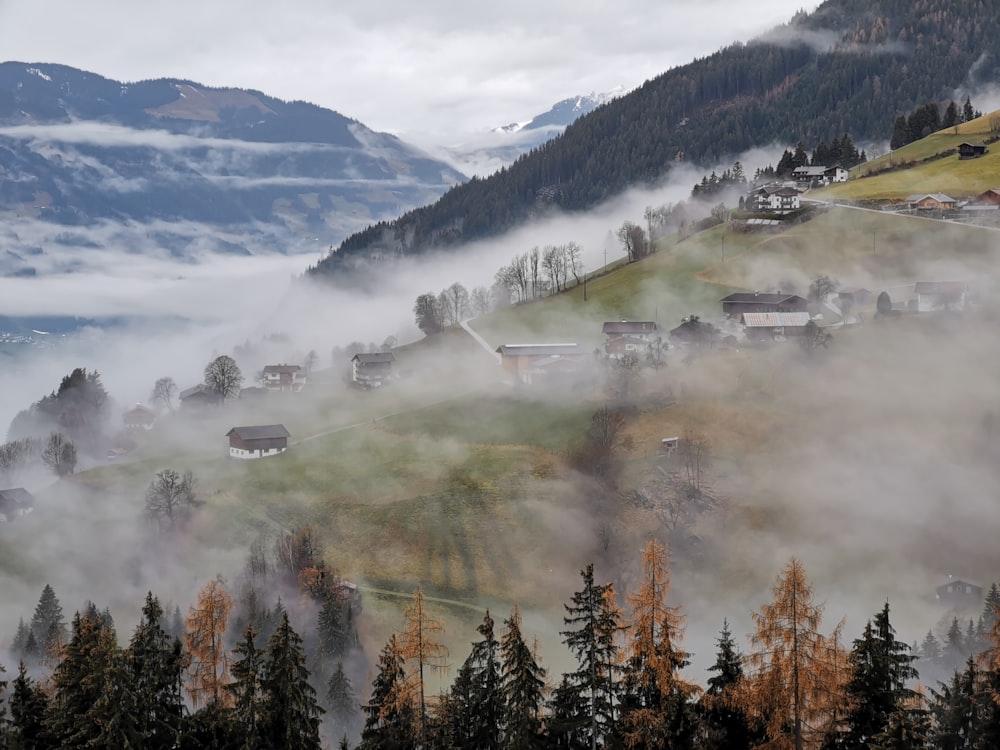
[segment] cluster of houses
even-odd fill
[[[798,210],[801,206],[800,196],[806,189],[848,181],[848,171],[841,166],[815,166],[799,166],[793,170],[789,180],[773,180],[763,184],[754,185],[744,200],[744,209],[748,211],[782,214]]]

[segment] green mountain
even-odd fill
[[[895,117],[928,100],[952,98],[992,79],[1000,53],[1000,15],[985,0],[828,0],[812,13],[799,13],[788,23],[751,42],[735,44],[654,78],[632,93],[608,103],[572,124],[563,135],[536,148],[493,176],[454,187],[433,204],[407,212],[393,221],[379,222],[347,238],[337,250],[309,271],[314,275],[333,275],[353,259],[409,254],[492,236],[552,210],[585,210],[631,186],[660,180],[679,162],[708,167],[752,147],[774,143],[817,142],[850,132],[855,142],[887,140]]]

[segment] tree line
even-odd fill
[[[894,121],[890,138],[890,148],[896,149],[921,139],[932,133],[964,123],[982,116],[982,112],[975,109],[969,96],[967,96],[960,111],[954,100],[950,100],[942,116],[937,101],[928,102],[918,106],[905,115],[899,115]]]
[[[792,558],[773,582],[770,599],[752,613],[753,630],[743,653],[724,620],[706,686],[699,686],[681,674],[692,656],[683,648],[684,614],[668,597],[671,581],[667,548],[652,540],[644,550],[641,579],[620,606],[613,584],[597,582],[592,564],[581,571],[581,586],[565,605],[563,641],[575,660],[573,669],[550,680],[537,649],[523,631],[520,610],[515,606],[499,630],[488,610],[451,686],[429,701],[426,692],[426,671],[445,667],[448,655],[441,642],[441,623],[428,615],[419,588],[400,632],[391,636],[381,652],[365,714],[360,749],[390,748],[636,748],[746,750],[753,748],[871,748],[900,750],[918,748],[990,748],[1000,746],[1000,626],[996,623],[1000,598],[994,585],[977,632],[977,652],[964,645],[952,658],[964,658],[952,675],[934,687],[920,688],[919,667],[940,668],[933,642],[918,651],[896,637],[888,602],[871,616],[853,642],[844,643],[844,621],[823,630],[824,606],[818,601],[801,562]]]
[[[259,540],[250,547],[246,569],[234,592],[218,578],[205,584],[183,618],[179,608],[164,607],[152,593],[147,594],[140,621],[126,647],[120,645],[111,613],[89,602],[67,622],[52,586],[45,585],[30,622],[21,621],[9,649],[19,661],[16,679],[0,682],[0,746],[14,749],[85,748],[320,748],[322,727],[331,736],[357,736],[361,717],[349,674],[366,674],[356,631],[357,599],[353,590],[322,562],[312,529],[305,527],[277,539],[271,556]],[[266,605],[264,591],[284,590],[296,604],[291,613],[281,602]],[[291,624],[295,619],[314,623],[298,632]]]

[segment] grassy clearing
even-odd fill
[[[959,160],[957,154],[933,158],[950,150],[956,150],[963,141],[980,142],[995,133],[994,120],[1000,116],[1000,112],[993,112],[966,123],[930,135],[852,169],[850,182],[833,185],[813,193],[819,199],[876,200],[887,200],[919,193],[943,192],[958,198],[971,197],[1000,184],[1000,154],[991,148],[990,153],[977,159]],[[913,164],[910,168],[898,169],[899,165]]]

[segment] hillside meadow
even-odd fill
[[[173,556],[191,566],[183,581],[163,582],[172,592],[190,590],[217,571],[236,577],[250,541],[309,523],[318,532],[327,561],[366,592],[366,648],[373,654],[400,620],[407,596],[421,583],[448,627],[453,652],[463,653],[482,607],[504,617],[515,602],[525,608],[526,625],[542,638],[543,656],[559,663],[562,606],[579,584],[579,570],[590,562],[625,589],[636,579],[641,546],[650,535],[667,536],[665,517],[636,500],[656,495],[665,473],[684,471],[682,463],[659,455],[661,437],[702,440],[707,448],[704,479],[718,506],[697,518],[673,556],[675,603],[685,607],[696,665],[710,657],[711,643],[724,616],[742,633],[773,576],[792,554],[802,558],[836,619],[846,613],[856,625],[891,594],[904,637],[914,639],[943,616],[926,597],[937,577],[952,572],[991,581],[993,540],[1000,531],[986,507],[995,472],[976,440],[1000,365],[981,345],[994,324],[982,307],[959,316],[905,316],[834,330],[832,345],[810,356],[795,344],[669,352],[665,369],[644,369],[624,405],[626,449],[614,486],[597,480],[573,459],[596,411],[613,402],[603,370],[571,389],[515,388],[504,382],[494,357],[458,328],[398,350],[401,380],[377,391],[353,391],[337,372],[319,373],[307,390],[254,405],[233,405],[202,418],[167,417],[127,462],[85,471],[41,494],[44,502],[74,511],[35,518],[31,535],[12,542],[3,555],[30,582],[37,552],[74,533],[123,540],[107,554],[125,568],[145,551],[135,548],[146,486],[162,468],[193,471],[204,502],[183,534],[163,537]],[[996,235],[986,230],[837,207],[779,235],[737,234],[718,227],[680,242],[667,241],[655,255],[588,282],[586,301],[581,288],[471,321],[489,344],[559,340],[600,347],[603,319],[657,319],[665,332],[689,314],[718,319],[720,298],[736,288],[805,292],[810,280],[822,274],[901,298],[918,278],[970,278],[985,281],[996,260]],[[284,421],[298,443],[282,456],[247,463],[227,459],[224,434],[232,425]],[[66,563],[93,572],[82,551],[65,550]],[[134,586],[144,584],[139,565]]]

